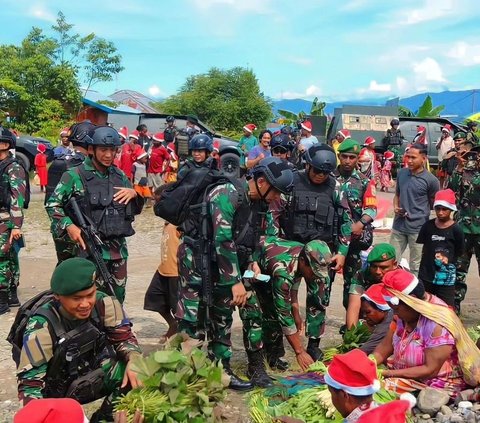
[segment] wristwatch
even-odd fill
[[[364,228],[369,222],[370,224],[370,222],[366,220],[362,217],[359,221],[363,224]]]

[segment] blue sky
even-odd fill
[[[255,73],[264,93],[273,98],[311,98],[317,96],[326,101],[393,96],[406,96],[420,92],[479,88],[480,62],[480,10],[477,0],[302,0],[96,0],[71,1],[63,0],[0,0],[2,15],[1,43],[19,43],[33,26],[41,27],[48,33],[58,11],[62,11],[77,32],[83,35],[92,32],[114,42],[123,58],[124,71],[113,82],[96,84],[93,88],[108,95],[118,89],[133,89],[151,96],[167,96],[175,93],[189,75],[205,72],[212,66],[227,68],[238,66],[250,67]]]

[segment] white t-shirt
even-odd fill
[[[314,145],[315,144],[319,143],[318,139],[315,136],[311,135],[308,137],[301,138],[299,143],[306,149],[308,149]]]

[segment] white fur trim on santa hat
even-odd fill
[[[385,311],[389,311],[391,308],[387,305],[389,304],[380,304],[371,298],[366,294],[362,294],[361,298],[364,298],[369,301],[375,304],[379,309]]]
[[[312,132],[312,130],[314,128],[310,127],[311,125],[310,123],[310,126],[305,125],[305,124],[303,121],[301,124],[301,127],[305,130],[309,132]]]
[[[402,400],[407,401],[410,405],[411,410],[416,405],[417,401],[414,395],[410,394],[412,393],[405,392],[400,395],[400,400]]]
[[[434,202],[434,208],[437,206],[442,206],[447,208],[453,211],[457,211],[457,209],[456,205],[443,200],[438,200]]]
[[[413,278],[412,280],[406,288],[402,290],[402,293],[407,295],[411,293],[415,288],[417,286],[419,282],[418,278],[414,275],[412,273]]]
[[[379,380],[375,379],[372,384],[360,387],[353,387],[345,385],[337,381],[329,374],[327,370],[324,377],[325,383],[334,388],[342,390],[352,395],[357,396],[361,396],[372,395],[380,389],[380,384]]]

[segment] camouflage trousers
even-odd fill
[[[66,260],[70,258],[76,257],[78,253],[78,245],[73,242],[69,239],[68,235],[64,238],[54,238],[54,242],[57,258],[57,265]]]
[[[18,253],[9,245],[10,230],[3,228],[4,224],[0,224],[0,290],[8,290],[14,286],[18,286],[20,277]]]
[[[326,310],[330,302],[331,279],[328,275],[324,278],[316,278],[311,281],[306,281],[307,292],[306,299],[306,328],[305,333],[307,337],[317,339],[321,337],[325,330]]]
[[[343,293],[342,302],[343,306],[346,310],[348,306],[349,294],[352,279],[356,272],[361,268],[362,264],[361,255],[360,257],[361,251],[351,250],[349,249],[348,253],[346,257],[345,264],[343,270],[343,277],[344,281],[343,286]]]
[[[457,267],[455,289],[455,305],[459,307],[460,303],[465,299],[467,288],[466,279],[473,253],[475,255],[477,260],[480,276],[480,235],[470,234],[464,234],[465,238],[465,249],[463,254],[458,257],[456,267]]]
[[[118,300],[122,305],[125,299],[127,279],[127,259],[120,259],[116,260],[105,260],[106,267],[115,280],[115,285],[113,286],[113,290]],[[96,284],[99,290],[108,294],[108,295],[112,295],[111,294],[104,282],[104,281],[98,271],[96,279]]]
[[[192,338],[201,339],[209,338],[208,350],[211,355],[220,360],[229,360],[232,354],[231,339],[231,330],[234,307],[230,305],[232,298],[231,286],[223,286],[218,282],[219,278],[218,269],[213,262],[214,283],[212,295],[213,299],[211,307],[207,310],[201,300],[203,292],[202,279],[195,261],[194,255],[191,247],[183,243],[179,245],[178,254],[180,289],[176,316],[179,321],[179,331],[186,333]],[[245,288],[247,292],[247,304],[242,308],[238,310],[243,323],[243,340],[247,351],[251,352],[260,350],[263,346],[262,341],[262,315],[256,294],[251,284],[245,282]]]

